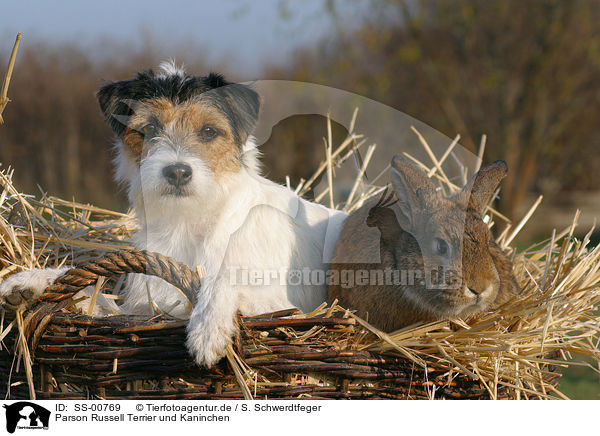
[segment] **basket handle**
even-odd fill
[[[125,251],[110,252],[103,256],[91,260],[81,265],[71,269],[55,280],[53,284],[47,287],[40,299],[42,301],[57,303],[70,298],[84,288],[96,282],[100,276],[110,278],[129,273],[137,273],[155,276],[161,278],[170,284],[178,288],[184,293],[191,303],[195,304],[196,294],[201,284],[200,276],[186,265],[171,258],[158,253],[142,250],[123,250]]]
[[[185,265],[159,253],[142,250],[126,250],[108,253],[69,270],[53,282],[39,298],[40,302],[27,316],[24,334],[29,345],[32,357],[42,335],[56,313],[68,305],[68,300],[82,289],[95,283],[101,277],[112,278],[123,274],[136,273],[151,275],[161,278],[182,291],[194,306],[196,300],[195,296],[201,284],[200,276]]]

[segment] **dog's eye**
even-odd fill
[[[450,250],[448,243],[444,240],[440,238],[435,238],[433,242],[433,249],[434,253],[441,256],[447,256]]]
[[[148,124],[147,124],[141,128],[141,133],[143,134],[145,138],[150,139],[156,136],[158,129],[155,123],[150,123]]]
[[[205,126],[200,129],[200,130],[198,134],[201,140],[204,141],[209,141],[213,139],[217,136],[219,132],[214,128],[210,126]]]

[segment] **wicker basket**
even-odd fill
[[[188,294],[199,284],[199,277],[185,266],[155,253],[128,251],[112,253],[70,271],[48,288],[41,303],[28,314],[17,333],[11,332],[3,341],[6,346],[1,352],[0,379],[6,398],[15,399],[34,397],[45,399],[238,399],[246,398],[369,399],[425,399],[429,398],[480,399],[489,398],[489,391],[479,382],[457,372],[450,375],[447,368],[431,364],[424,368],[396,353],[376,353],[367,351],[364,346],[371,334],[341,309],[330,309],[315,316],[302,315],[295,309],[240,319],[240,333],[234,342],[234,357],[208,369],[198,367],[189,356],[185,347],[185,322],[165,319],[124,316],[93,318],[63,310],[77,291],[95,282],[99,276],[112,277],[131,272],[150,274],[161,277]],[[31,368],[17,369],[17,348],[23,354],[31,353]],[[27,349],[15,346],[20,332],[26,337]],[[510,392],[500,389],[496,398],[510,398]]]

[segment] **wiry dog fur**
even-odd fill
[[[237,267],[252,270],[325,269],[324,249],[328,241],[335,242],[345,215],[303,200],[289,190],[262,177],[259,173],[256,148],[250,136],[257,122],[260,102],[257,93],[248,86],[228,83],[218,73],[202,77],[189,75],[172,63],[162,64],[158,74],[151,71],[139,73],[135,79],[108,83],[98,93],[99,103],[106,120],[118,137],[115,147],[116,179],[125,185],[129,199],[141,227],[133,239],[136,247],[168,255],[192,267],[203,266],[206,272],[189,318],[187,346],[199,364],[212,365],[222,357],[235,332],[235,312],[252,315],[295,306],[307,312],[326,300],[326,285],[314,286],[307,284],[290,285],[277,280],[262,286],[244,285],[232,280],[232,273]],[[122,313],[150,314],[149,295],[160,308],[178,316],[188,316],[190,308],[183,304],[181,293],[161,280],[140,275],[129,275],[123,292],[124,302],[118,309]],[[65,269],[27,271],[13,276],[0,284],[0,292],[6,306],[21,307],[31,291],[37,295]]]

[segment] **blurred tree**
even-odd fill
[[[38,186],[50,194],[110,208],[125,208],[127,203],[123,195],[115,195],[115,185],[112,179],[111,144],[112,133],[103,120],[94,94],[105,80],[121,80],[131,77],[138,71],[154,67],[169,57],[185,61],[187,71],[193,74],[206,74],[209,70],[202,59],[200,50],[188,50],[180,54],[157,50],[149,35],[148,42],[140,49],[129,49],[110,41],[103,44],[102,50],[87,51],[75,45],[45,43],[38,41],[28,41],[22,47],[10,88],[11,104],[4,113],[6,123],[0,127],[0,164],[15,168],[15,180],[19,189],[27,193],[39,193]],[[301,115],[284,119],[274,127],[270,138],[262,145],[264,172],[269,178],[284,184],[289,174],[291,186],[296,187],[301,179],[309,179],[324,157],[323,137],[327,135],[326,118],[316,115]],[[345,138],[347,131],[340,125],[333,122],[333,139],[336,144]],[[228,74],[228,66],[215,66],[215,70],[224,73],[232,80],[245,80]],[[302,142],[293,134],[299,130],[304,133]],[[0,60],[9,57],[0,53]]]
[[[600,167],[600,134],[597,126],[600,115],[600,2],[588,0],[486,0],[388,0],[339,3],[329,0],[323,3],[332,20],[332,33],[316,46],[297,52],[292,62],[267,68],[263,77],[301,80],[337,87],[378,100],[420,119],[450,137],[460,132],[463,145],[475,152],[481,135],[488,134],[487,160],[503,158],[509,163],[509,176],[502,188],[501,209],[511,217],[529,190],[558,195],[573,189],[599,189],[595,170]],[[93,95],[104,79],[124,79],[171,56],[186,60],[189,70],[200,74],[208,70],[198,49],[187,49],[181,53],[166,52],[150,39],[143,49],[135,50],[117,42],[102,43],[103,50],[86,50],[64,44],[57,46],[27,39],[21,49],[10,88],[11,103],[4,114],[7,123],[0,128],[0,163],[15,166],[18,186],[25,192],[36,192],[38,183],[49,193],[116,208],[109,153],[110,132],[101,118]],[[323,156],[324,120],[319,117],[295,117],[281,122],[264,148],[267,175],[282,182],[288,173],[294,183],[311,173]],[[229,70],[223,64],[216,70]]]
[[[112,179],[111,150],[112,133],[102,118],[95,94],[105,80],[120,80],[132,77],[137,71],[156,67],[158,63],[170,57],[184,59],[175,52],[169,56],[154,49],[151,42],[138,49],[116,46],[111,47],[112,42],[104,43],[108,56],[100,56],[97,48],[93,54],[75,45],[63,44],[55,45],[38,41],[26,40],[22,45],[11,83],[10,95],[11,103],[4,112],[5,124],[0,127],[0,162],[5,169],[9,165],[15,168],[15,178],[17,186],[22,192],[39,193],[38,186],[50,194],[111,208],[125,208],[127,203],[123,195],[115,195],[115,185]],[[186,64],[191,72],[204,73],[207,69],[201,58],[188,56]],[[9,57],[1,55],[0,60]]]
[[[325,157],[325,147],[324,140],[327,136],[327,118],[322,115],[295,115],[283,120],[273,127],[270,138],[260,147],[262,158],[264,176],[280,183],[286,183],[286,176],[289,177],[291,187],[295,188],[301,181],[310,179]],[[332,142],[336,145],[341,143],[347,137],[348,131],[340,124],[332,121]],[[314,197],[314,193],[311,189],[306,196],[310,198]],[[318,178],[312,186],[317,186],[322,178]]]
[[[600,115],[600,2],[582,0],[490,1],[468,0],[370,1],[368,9],[363,2],[355,2],[356,10],[365,11],[366,17],[359,27],[344,28],[349,3],[325,2],[333,19],[338,19],[335,34],[321,44],[317,51],[305,50],[298,52],[293,65],[270,69],[270,76],[314,82],[341,88],[373,98],[412,115],[451,137],[458,133],[462,136],[461,143],[475,153],[481,134],[488,134],[486,160],[505,159],[509,166],[509,176],[503,184],[500,208],[514,219],[516,210],[530,189],[549,194],[576,189],[599,188],[594,172],[600,163],[597,151],[600,143],[597,123]]]

